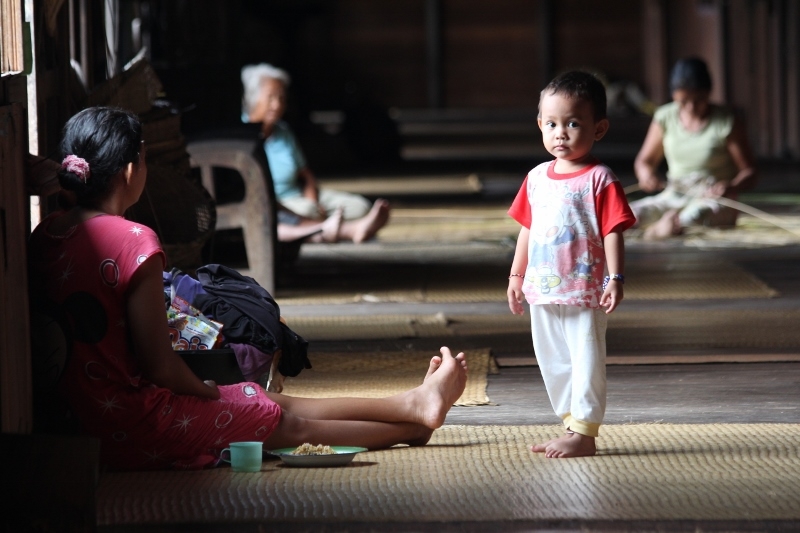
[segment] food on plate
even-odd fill
[[[293,450],[292,455],[330,455],[338,453],[334,449],[327,445],[317,444],[319,445],[313,445],[309,443],[305,443]]]

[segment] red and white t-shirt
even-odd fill
[[[528,249],[528,264],[523,285],[523,291],[529,304],[561,304],[592,308],[598,308],[605,268],[604,237],[612,231],[623,231],[631,226],[635,221],[619,181],[610,169],[597,161],[574,173],[558,175],[554,170],[555,160],[539,165],[529,172],[508,213],[513,218],[530,230]]]

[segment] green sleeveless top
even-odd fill
[[[684,177],[698,173],[713,176],[715,181],[729,181],[734,178],[738,170],[726,147],[726,139],[731,133],[734,121],[734,114],[730,109],[712,104],[708,123],[701,131],[689,132],[681,125],[678,114],[679,108],[677,103],[673,102],[658,108],[653,119],[661,126],[663,133],[663,148],[668,167],[668,179],[679,181]]]

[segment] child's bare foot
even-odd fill
[[[643,236],[645,240],[662,240],[673,236],[680,235],[683,231],[681,227],[679,218],[678,211],[673,209],[664,213],[660,219],[645,229]]]
[[[339,234],[343,218],[343,211],[341,208],[337,208],[332,215],[327,218],[321,225],[322,230],[321,237],[323,242],[328,243],[336,243],[339,239]]]
[[[354,243],[360,243],[370,239],[388,222],[390,208],[388,201],[381,199],[377,199],[374,203],[369,212],[363,217],[357,220],[352,221],[352,239]]]
[[[548,446],[549,446],[557,441],[565,439],[569,436],[569,432],[567,434],[551,439],[543,443],[535,444],[529,448],[531,452],[538,453],[546,453]]]
[[[462,394],[466,386],[467,368],[465,356],[461,352],[454,358],[448,347],[442,347],[440,362],[436,362],[437,357],[432,358],[428,371],[422,385],[404,394],[407,398],[407,404],[412,411],[412,419],[429,428],[434,429],[441,427],[449,410]]]
[[[569,432],[565,436],[552,442],[547,448],[545,454],[546,458],[565,458],[591,456],[596,454],[596,449],[595,438],[577,433]]]

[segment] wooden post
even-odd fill
[[[541,78],[539,87],[544,88],[555,75],[554,68],[553,51],[553,38],[552,29],[554,22],[552,0],[539,0],[538,4],[539,8],[538,27],[539,55],[540,74]]]
[[[31,432],[33,427],[31,367],[27,271],[28,197],[25,190],[24,156],[27,152],[27,125],[22,104],[15,103],[0,109],[0,224],[0,419],[2,432],[23,434]]]
[[[668,81],[667,77],[669,70],[667,54],[666,21],[666,14],[663,0],[645,0],[643,7],[642,20],[643,58],[644,62],[643,69],[645,81],[645,91],[653,102],[659,105],[666,103],[670,98],[668,91]]]
[[[796,159],[800,158],[800,3],[790,0],[786,3],[786,10],[784,15],[785,25],[784,30],[786,37],[785,49],[786,57],[785,67],[786,71],[786,111],[783,115],[783,119],[787,121],[786,128],[786,145],[787,154]]]
[[[436,109],[443,107],[442,58],[442,8],[440,0],[426,0],[426,41],[427,63],[427,94],[429,107]]]

